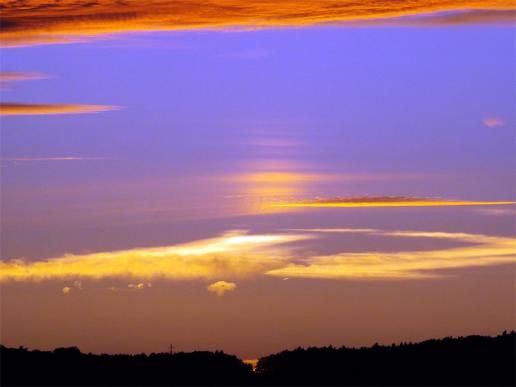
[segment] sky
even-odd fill
[[[326,2],[213,0],[208,2],[154,0],[143,10],[136,1],[62,2],[58,4],[34,0],[1,4],[3,26],[0,36],[0,170],[1,176],[0,343],[42,349],[70,346],[97,353],[166,352],[171,344],[180,351],[221,349],[247,360],[297,346],[358,346],[473,334],[495,334],[515,328],[515,226],[514,3],[503,1],[364,2],[359,6],[349,1]]]

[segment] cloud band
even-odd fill
[[[465,23],[486,20],[507,20],[507,14],[516,8],[513,1],[505,0],[437,0],[427,1],[401,0],[397,1],[381,0],[364,0],[359,2],[348,0],[327,1],[323,0],[284,0],[280,2],[269,0],[211,0],[207,1],[195,0],[180,1],[170,0],[154,0],[148,1],[130,0],[124,1],[123,6],[116,0],[81,1],[65,0],[57,2],[46,0],[27,0],[22,1],[2,2],[2,28],[0,36],[3,46],[49,43],[63,43],[77,41],[88,37],[116,33],[146,31],[206,29],[299,26],[334,23],[383,20],[432,13],[453,12],[449,23]],[[447,17],[438,17],[438,24],[443,24]],[[418,24],[418,20],[413,20],[409,23]],[[420,22],[423,24],[428,23],[428,19]],[[466,13],[463,17],[456,12]]]
[[[363,208],[386,207],[431,207],[454,206],[480,206],[503,205],[512,205],[516,203],[512,201],[467,201],[440,199],[421,198],[406,196],[372,196],[370,197],[345,197],[321,199],[293,202],[275,203],[270,205],[273,207],[292,208]]]
[[[468,267],[477,267],[516,263],[516,239],[508,237],[463,233],[412,231],[386,231],[371,229],[314,229],[310,230],[293,230],[288,234],[251,235],[240,232],[231,232],[220,237],[181,245],[77,255],[67,255],[51,259],[32,262],[20,260],[0,261],[0,282],[85,279],[95,280],[118,278],[148,280],[158,278],[172,280],[216,280],[220,278],[239,279],[260,276],[346,280],[401,280],[440,277],[443,271]],[[326,233],[355,233],[393,238],[416,238],[445,239],[457,243],[457,247],[442,249],[406,251],[378,251],[367,249],[357,252],[339,252],[325,256],[315,255],[306,256],[296,254],[290,243],[304,241],[311,238],[320,237]],[[232,282],[218,281],[207,289],[217,294],[223,294],[236,288]]]

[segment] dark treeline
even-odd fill
[[[259,385],[377,385],[465,386],[511,386],[515,386],[516,342],[516,332],[493,337],[474,336],[427,341],[415,344],[409,343],[387,346],[376,345],[368,348],[336,348],[332,347],[300,349],[278,353],[260,359],[255,372],[238,358],[221,352],[164,353],[147,355],[105,355],[83,354],[76,348],[59,348],[51,352],[0,346],[0,385],[5,386],[65,386],[95,386],[232,385],[248,386]]]
[[[76,348],[59,348],[51,352],[31,351],[1,347],[0,359],[1,365],[1,386],[17,385],[34,386],[161,386],[170,385],[245,385],[251,383],[252,368],[236,357],[219,352],[198,352],[169,354],[165,353],[146,355],[105,355],[83,354]]]
[[[388,346],[375,345],[369,348],[352,349],[343,347],[337,349],[333,347],[298,349],[264,357],[258,363],[257,372],[274,385],[367,385],[386,386],[390,385],[459,386],[515,386],[516,342],[516,332],[495,337],[472,336],[461,338],[447,338],[439,340],[430,340],[415,344],[404,344]]]

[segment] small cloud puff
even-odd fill
[[[67,287],[63,287],[62,289],[62,293],[66,295],[70,293],[72,289],[72,288],[65,286]]]
[[[483,119],[483,121],[482,121],[484,125],[490,128],[502,127],[505,126],[506,122],[502,118],[498,117],[490,117]]]
[[[221,281],[217,281],[217,282],[210,284],[207,288],[210,292],[214,293],[219,297],[223,296],[226,292],[234,291],[235,290],[237,285],[235,283],[231,282]]]
[[[146,287],[150,287],[153,285],[150,283],[146,283],[148,284],[143,283],[133,284],[132,283],[128,285],[128,287],[129,289],[140,290],[144,289]]]

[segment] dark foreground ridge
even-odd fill
[[[515,386],[516,332],[505,333],[496,337],[474,336],[425,341],[417,344],[405,344],[354,349],[333,347],[297,349],[260,358],[255,372],[238,358],[221,352],[164,353],[147,355],[105,355],[83,354],[76,348],[58,348],[52,352],[30,351],[24,348],[17,349],[0,346],[1,375],[0,386],[30,386],[102,386],[229,385],[249,386],[258,385],[323,385],[358,386],[362,385],[477,386]]]

